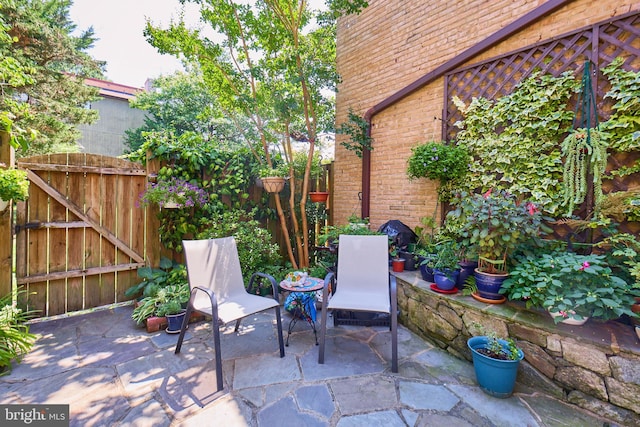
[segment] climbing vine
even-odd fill
[[[465,146],[474,158],[470,165],[469,172],[460,189],[469,192],[487,191],[491,188],[505,191],[532,201],[543,208],[546,214],[553,214],[558,211],[563,200],[562,185],[563,166],[558,142],[570,130],[573,116],[567,105],[571,96],[578,89],[579,83],[571,72],[566,72],[557,77],[536,72],[516,86],[514,92],[495,101],[475,97],[468,106],[455,97],[453,101],[465,118],[455,124],[460,130],[456,137],[457,144]]]
[[[600,131],[594,128],[579,128],[569,134],[563,141],[561,147],[565,159],[563,176],[564,192],[564,205],[568,205],[567,217],[571,215],[575,207],[583,203],[588,190],[588,174],[592,174],[592,178],[595,202],[597,206],[603,201],[602,180],[607,164],[607,144]]]

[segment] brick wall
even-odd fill
[[[362,115],[370,108],[463,51],[471,47],[542,4],[543,0],[503,0],[415,1],[369,0],[370,6],[357,16],[349,16],[340,20],[338,30],[337,66],[342,79],[337,96],[337,123],[343,122],[350,107]],[[430,140],[440,140],[443,103],[443,81],[442,77],[375,116],[372,123],[373,149],[371,160],[371,197],[370,220],[373,229],[390,219],[399,219],[412,228],[419,224],[419,218],[432,215],[436,202],[436,183],[424,179],[410,182],[406,176],[406,162],[412,146]],[[640,8],[640,2],[613,0],[574,0],[552,14],[473,59],[472,63],[501,54]],[[348,215],[360,213],[359,193],[361,189],[362,161],[339,144],[345,137],[338,134],[335,155],[334,224],[344,224]]]

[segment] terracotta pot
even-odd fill
[[[309,192],[309,195],[312,203],[324,203],[327,201],[329,194],[328,192]]]
[[[404,259],[393,259],[392,262],[392,270],[395,272],[402,272],[404,271],[404,267],[405,261]]]

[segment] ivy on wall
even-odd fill
[[[460,130],[456,138],[456,144],[466,146],[474,159],[470,166],[470,172],[461,189],[470,192],[493,189],[504,190],[532,201],[541,206],[545,213],[552,215],[558,212],[563,202],[562,176],[563,168],[559,143],[571,128],[573,114],[567,107],[569,99],[579,89],[579,83],[569,71],[557,77],[536,72],[517,85],[511,94],[494,101],[483,98],[474,98],[468,106],[457,98],[453,99],[455,105],[462,113],[464,118],[455,124]]]

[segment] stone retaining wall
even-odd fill
[[[626,425],[640,426],[640,344],[631,326],[618,322],[598,322],[590,319],[584,326],[556,325],[546,312],[526,309],[524,305],[512,302],[496,305],[482,303],[468,296],[439,294],[428,288],[431,284],[422,280],[418,272],[393,273],[398,281],[398,300],[401,323],[425,339],[461,358],[471,360],[471,354],[466,345],[467,339],[472,335],[482,334],[477,328],[479,323],[488,331],[494,330],[498,335],[513,337],[526,355],[519,369],[517,390],[529,387],[540,390]]]

